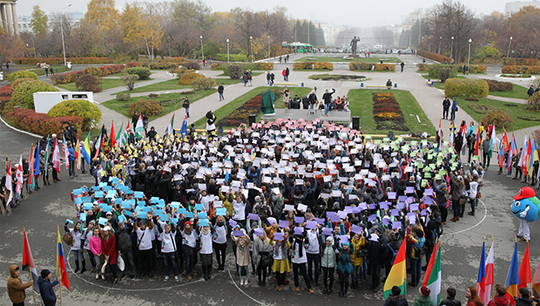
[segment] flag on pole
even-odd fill
[[[423,281],[423,285],[431,290],[430,296],[433,302],[433,305],[439,305],[440,303],[441,284],[442,280],[441,263],[441,252],[440,243],[436,243],[433,250],[433,254],[436,254],[436,256],[431,256],[428,266],[425,273]]]
[[[401,294],[406,294],[406,254],[407,236],[405,236],[394,261],[394,263],[389,273],[384,285],[384,295],[385,301],[391,293],[392,287],[395,286],[399,287],[401,290]]]
[[[64,133],[62,133],[63,139],[62,144],[63,144],[62,148],[63,148],[64,157],[66,170],[69,169],[69,164],[68,160],[69,156],[69,153],[66,140],[65,141]]]
[[[537,149],[536,140],[534,140],[533,143],[529,157],[528,168],[529,176],[532,176],[533,172],[533,165],[535,161],[539,160]]]
[[[518,289],[521,288],[527,288],[528,284],[532,283],[531,271],[530,262],[529,247],[529,243],[527,240],[527,245],[519,270],[518,275],[519,273],[519,280]]]
[[[33,152],[31,153],[34,154],[34,169],[33,175],[35,176],[40,174],[40,142],[38,142],[37,145],[37,149],[35,153],[35,155]]]
[[[452,123],[451,126],[452,124],[451,134],[449,139],[449,143],[450,147],[453,147],[454,145],[454,139],[455,129],[455,125],[453,121]]]
[[[57,225],[57,254],[56,273],[57,277],[61,275],[61,285],[63,285],[69,290],[70,288],[68,276],[65,263],[65,259],[63,249],[61,238],[58,227]]]
[[[90,164],[91,162],[90,154],[91,154],[90,146],[89,142],[90,136],[90,131],[87,136],[81,149],[82,156],[85,160],[87,164]]]
[[[80,170],[81,166],[81,145],[79,141],[79,135],[77,135],[77,138],[75,148],[75,155],[77,170]]]
[[[509,171],[512,166],[512,156],[518,154],[518,150],[516,141],[514,135],[512,135],[512,139],[511,144],[509,150],[508,158],[506,162],[506,166]]]
[[[121,147],[121,139],[123,132],[123,122],[122,122],[121,126],[118,132],[115,137],[115,141],[118,145],[118,147]]]
[[[439,144],[439,148],[441,148],[442,142],[442,119],[441,117],[438,130]]]
[[[109,143],[111,148],[113,148],[116,142],[116,136],[114,128],[114,121],[113,119],[110,133],[110,139]]]
[[[29,172],[28,181],[29,189],[32,190],[34,189],[34,185],[35,181],[34,176],[34,161],[35,157],[33,148],[33,144],[32,143],[29,158]]]
[[[96,152],[94,158],[98,158],[97,157],[99,154],[101,146],[102,138],[102,134],[103,130],[101,130],[100,133],[100,135],[94,146],[96,150]]]
[[[518,263],[518,259],[517,242],[515,242],[515,247],[511,261],[506,280],[506,284],[507,292],[511,297],[517,297],[518,295],[519,274]]]
[[[480,126],[479,128],[476,135],[475,146],[474,145],[475,151],[474,155],[479,155],[480,141],[481,137],[480,132]]]
[[[140,115],[136,125],[135,128],[135,132],[137,136],[142,138],[144,137],[142,133],[143,131],[144,133],[144,126],[142,118],[142,116]]]
[[[130,130],[129,121],[128,123],[125,130],[122,133],[120,137],[118,143],[119,141],[121,147],[126,147],[128,144],[128,136],[130,132]]]
[[[539,293],[540,295],[540,261],[539,263],[537,266],[537,268],[534,277],[532,281],[532,287],[537,293],[537,297]]]
[[[187,115],[185,115],[183,122],[181,127],[180,134],[183,136],[187,135]]]
[[[23,175],[22,158],[22,154],[21,154],[19,162],[17,165],[16,174],[16,192],[19,196],[21,194],[23,187]]]
[[[526,152],[528,144],[528,137],[529,136],[525,135],[522,150],[519,161],[518,162],[518,166],[523,166],[524,162],[524,157],[526,154]]]
[[[38,282],[38,277],[37,270],[35,266],[28,239],[27,236],[25,229],[24,232],[24,240],[23,255],[23,259],[22,266],[24,271],[30,271],[32,277],[34,290],[38,293],[40,293]]]
[[[175,114],[173,113],[172,117],[169,124],[166,129],[165,133],[169,133],[171,135],[175,134],[174,133],[174,122]]]
[[[10,191],[9,192],[9,196],[7,202],[8,206],[11,201],[12,201],[13,197],[12,180],[11,163],[11,159],[9,162],[9,163],[6,176],[5,185],[6,190]]]
[[[504,164],[504,156],[507,151],[509,151],[508,142],[507,136],[505,131],[503,129],[502,140],[499,146],[498,157],[497,157],[499,168],[502,168]]]
[[[59,139],[55,138],[55,142],[53,151],[53,155],[52,159],[53,167],[59,174],[60,172],[60,161],[61,159],[60,154],[60,150],[58,146],[58,140]]]
[[[484,303],[485,306],[491,299],[492,286],[494,285],[494,243],[492,240],[492,244],[488,255],[483,266],[481,261],[478,277],[478,294],[480,298]],[[485,241],[482,250],[482,261],[484,261],[485,249]],[[481,270],[483,270],[482,278],[480,278],[481,274]]]
[[[528,175],[529,171],[529,162],[532,150],[532,143],[531,145],[532,139],[529,139],[527,146],[524,150],[525,154],[521,164],[523,173],[525,177]]]
[[[47,138],[46,142],[46,146],[44,160],[45,168],[44,166],[45,176],[49,175],[48,174],[48,169],[49,155],[50,147],[49,149],[50,143],[49,138]]]
[[[466,148],[467,146],[466,129],[462,129],[461,133],[462,141],[461,154],[464,155],[465,155]]]
[[[496,147],[496,143],[498,140],[496,136],[496,133],[494,125],[492,131],[490,139],[489,148],[488,154],[490,158],[492,157],[493,153],[493,148]]]

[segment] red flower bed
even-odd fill
[[[374,93],[372,98],[373,104],[373,113],[375,121],[377,124],[377,130],[390,130],[409,131],[409,129],[406,125],[404,116],[397,101],[392,93]]]
[[[83,119],[78,116],[74,116],[51,118],[47,114],[37,113],[33,110],[25,109],[16,109],[6,113],[6,117],[14,127],[36,134],[43,136],[47,136],[54,133],[60,136],[66,124],[73,124],[81,131]]]
[[[51,76],[51,80],[54,85],[59,84],[65,84],[74,82],[85,73],[82,71],[74,71],[69,73],[57,74]],[[116,64],[114,65],[109,65],[98,67],[102,72],[101,76],[105,76],[122,72],[124,68],[124,64]]]
[[[249,116],[253,114],[258,115],[260,111],[262,100],[262,94],[260,94],[246,102],[227,116],[223,118],[217,122],[217,126],[235,127],[243,123],[248,124],[249,122]]]

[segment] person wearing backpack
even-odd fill
[[[394,231],[390,231],[388,235],[388,242],[386,251],[390,254],[386,257],[385,264],[386,276],[384,280],[388,277],[396,256],[398,252],[401,245],[402,237],[399,232],[398,230]]]
[[[506,294],[507,292],[505,286],[504,286],[500,284],[496,284],[495,289],[497,295],[493,297],[493,299],[488,302],[487,306],[509,306],[511,305],[511,301],[507,298]],[[447,305],[450,306],[452,305]]]
[[[412,245],[410,253],[411,269],[411,281],[407,284],[410,286],[415,287],[419,284],[420,280],[421,272],[422,256],[425,251],[424,247],[425,241],[424,233],[422,229],[418,228],[415,232],[410,231],[408,234],[408,240]]]

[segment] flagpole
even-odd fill
[[[63,281],[60,281],[59,285],[60,291],[60,306],[64,305],[63,304],[62,297],[62,284],[61,282]],[[59,226],[57,223],[57,231],[59,234]],[[57,256],[57,262],[58,260],[58,255]],[[57,248],[58,249],[58,245]],[[57,251],[58,254],[58,250]]]
[[[492,291],[491,295],[493,299],[494,296],[495,298],[495,286],[492,285],[491,287]],[[492,247],[491,245],[492,249],[494,246],[494,242],[493,244],[494,240],[494,236],[492,234]]]
[[[32,290],[34,302],[35,305],[37,305],[35,293],[34,286],[32,286]],[[33,269],[29,268],[30,278],[32,281],[33,283],[33,279],[32,270]],[[26,233],[25,228],[23,225],[23,232]]]

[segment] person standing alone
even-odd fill
[[[219,83],[221,84],[218,87],[219,99],[220,101],[224,100],[224,94],[223,96],[224,88],[223,83]]]
[[[448,115],[451,104],[451,102],[449,98],[447,97],[446,96],[442,103],[443,105],[443,119],[448,119]]]

